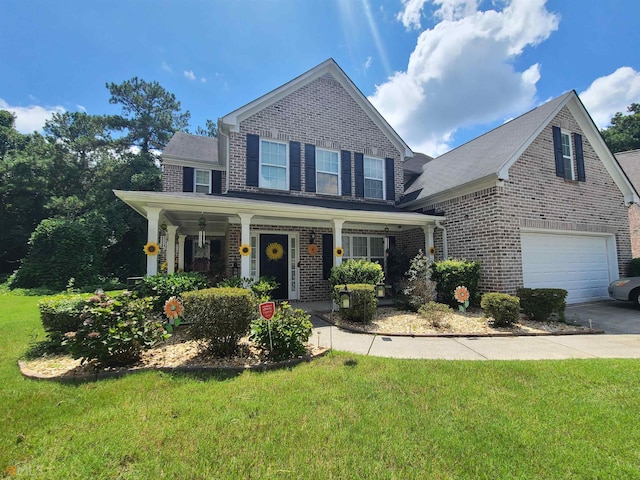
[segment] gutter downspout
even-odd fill
[[[230,179],[229,159],[230,145],[230,138],[228,134],[225,134],[222,128],[219,127],[223,126],[219,120],[218,134],[226,138],[224,150],[225,150],[225,161],[226,185],[226,189],[225,193],[229,193]]]
[[[448,259],[448,250],[447,241],[446,228],[442,225],[441,220],[437,220],[436,219],[435,224],[437,228],[442,230],[443,255],[444,259]]]

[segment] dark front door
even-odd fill
[[[278,287],[272,294],[273,299],[282,300],[288,298],[288,236],[276,234],[260,234],[260,276],[265,276],[274,278],[278,284]]]

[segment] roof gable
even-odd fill
[[[616,153],[615,156],[618,162],[637,192],[640,188],[640,149],[639,149]]]
[[[387,137],[396,148],[402,153],[403,157],[412,157],[413,153],[409,147],[355,85],[334,60],[330,58],[317,66],[270,92],[224,116],[220,120],[222,128],[228,131],[238,132],[242,121],[308,84],[328,73],[339,83],[355,101],[364,112]]]
[[[604,142],[597,128],[575,92],[570,91],[448,152],[425,164],[422,174],[406,190],[404,203],[415,205],[422,203],[445,200],[493,186],[509,178],[508,173],[509,169],[555,117],[565,106],[569,109],[611,176],[624,195],[627,202],[637,202],[638,198],[627,179]]]

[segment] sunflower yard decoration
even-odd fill
[[[435,250],[436,251],[434,246],[431,246],[429,249],[429,255],[433,256],[435,254]]]
[[[153,242],[147,242],[144,246],[143,250],[146,255],[151,256],[155,256],[159,254],[160,249],[157,243]]]
[[[318,246],[315,244],[309,244],[308,247],[308,251],[309,255],[314,256],[318,253]]]
[[[469,305],[469,300],[470,294],[468,289],[464,286],[458,286],[454,291],[454,296],[456,300],[460,303],[459,308],[460,312],[465,312]]]
[[[180,317],[183,312],[183,306],[179,298],[172,296],[165,303],[164,308],[164,312],[168,319],[169,320],[167,324],[165,324],[165,328],[168,332],[172,332],[174,326],[180,326]]]
[[[344,249],[341,247],[337,247],[334,249],[334,253],[336,257],[342,257],[344,254]]]
[[[251,248],[250,246],[246,244],[242,244],[239,248],[239,251],[240,255],[245,256],[249,256],[251,252]]]
[[[267,246],[266,250],[266,254],[269,260],[273,261],[277,261],[283,257],[284,251],[283,247],[280,243],[272,242]]]

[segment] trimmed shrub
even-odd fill
[[[344,262],[338,266],[334,266],[331,270],[331,274],[329,280],[331,291],[335,292],[336,285],[355,284],[366,284],[375,285],[384,281],[384,273],[381,265],[377,263],[362,259],[352,259]]]
[[[222,288],[229,287],[251,289],[251,290],[257,298],[259,302],[266,302],[270,300],[272,292],[280,285],[274,278],[263,276],[258,279],[257,281],[250,278],[233,277],[224,279],[218,283],[217,287]]]
[[[67,294],[61,294],[53,296],[45,297],[38,303],[42,325],[44,329],[49,335],[54,334],[62,335],[67,332],[76,331],[81,326],[83,321],[80,317],[87,302],[89,295]]]
[[[340,312],[342,320],[354,323],[367,323],[371,322],[376,312],[378,300],[376,294],[374,285],[368,284],[346,284],[350,294],[350,308],[346,309],[340,308]],[[336,285],[334,288],[334,295],[337,299],[345,285]]]
[[[630,261],[629,266],[629,276],[633,277],[637,277],[640,276],[640,258],[635,258]]]
[[[237,351],[239,339],[249,333],[251,323],[258,318],[257,302],[253,293],[249,290],[242,288],[224,287],[226,288],[212,288],[196,291],[186,292],[181,295],[184,308],[183,320],[190,323],[188,333],[191,338],[205,342],[209,351],[213,354],[220,357],[231,355]]]
[[[432,273],[431,278],[435,281],[439,300],[453,307],[457,307],[458,303],[454,296],[455,288],[459,286],[466,286],[470,293],[470,304],[476,306],[480,304],[480,295],[478,285],[479,285],[481,264],[477,261],[473,261],[450,259],[432,263]]]
[[[312,324],[310,320],[310,315],[301,309],[293,309],[287,302],[283,302],[270,321],[260,318],[251,324],[251,331],[250,340],[255,343],[263,350],[268,352],[269,357],[275,360],[282,360],[304,355],[306,351],[305,343],[309,340],[312,332]],[[271,335],[269,335],[269,322],[271,326]]]
[[[403,291],[404,299],[409,310],[418,311],[421,306],[430,302],[434,301],[436,294],[436,285],[431,279],[431,261],[420,249],[418,253],[411,261],[409,271],[406,273],[407,277],[407,284]]]
[[[81,358],[83,363],[94,358],[103,366],[121,366],[133,363],[139,359],[143,350],[150,348],[169,336],[159,321],[153,317],[151,298],[133,298],[129,292],[125,292],[112,298],[105,294],[97,294],[89,298],[81,316],[83,321],[76,332],[66,332],[65,337],[73,358]]]
[[[518,321],[520,309],[520,300],[518,297],[502,293],[486,293],[482,296],[481,303],[481,307],[484,311],[486,316],[492,317],[496,326],[508,326]]]
[[[153,297],[153,308],[156,313],[162,313],[165,302],[172,296],[179,296],[184,292],[205,289],[207,286],[207,279],[201,272],[182,272],[168,275],[163,275],[147,276],[134,288],[139,297]]]
[[[447,328],[449,325],[447,321],[448,317],[453,313],[453,309],[445,304],[444,304],[431,301],[421,306],[418,311],[419,315],[427,319],[434,328]]]
[[[565,312],[567,291],[563,289],[543,288],[534,289],[528,288],[519,288],[517,291],[523,313],[531,320],[540,321],[546,321],[555,313],[562,322],[565,318],[564,313]]]

